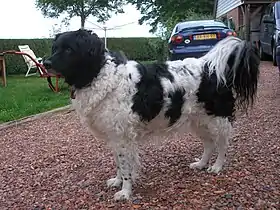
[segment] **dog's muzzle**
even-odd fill
[[[43,61],[43,63],[44,67],[48,70],[52,68],[52,62],[49,60],[47,59]]]
[[[48,73],[57,74],[57,73],[52,67],[52,62],[51,61],[47,59],[48,60],[45,60],[43,61],[43,65],[47,71]]]

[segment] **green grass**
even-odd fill
[[[37,76],[24,77],[24,75],[18,75],[16,76],[10,76],[6,79],[8,84],[6,88],[3,88],[2,84],[0,84],[0,123],[6,122],[46,111],[66,105],[70,103],[69,96],[69,92],[68,85],[64,84],[63,79],[59,81],[61,92],[57,93],[52,92],[48,86],[47,80],[45,78],[41,78]]]
[[[36,76],[25,77],[24,75],[17,75],[15,76],[8,76],[7,81],[8,85],[5,89],[0,82],[0,123],[6,122],[19,119],[27,116],[43,112],[67,105],[71,102],[69,98],[70,94],[68,87],[61,78],[60,82],[61,93],[56,93],[52,92],[48,86],[47,79]],[[141,61],[146,64],[156,62],[154,61]]]

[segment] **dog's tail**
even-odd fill
[[[238,107],[246,109],[251,105],[253,105],[257,90],[259,75],[259,69],[260,59],[257,48],[250,43],[244,40],[232,36],[224,39],[218,42],[207,54],[202,57],[203,65],[204,69],[208,69],[209,75],[216,74],[217,80],[217,86],[221,85],[225,85],[233,89],[236,96],[236,102]]]

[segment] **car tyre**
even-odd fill
[[[177,56],[173,54],[170,54],[169,59],[171,61],[173,61],[178,60]]]
[[[265,53],[264,52],[261,44],[259,44],[259,51],[260,59],[263,61],[267,60],[267,54]]]
[[[277,66],[276,52],[276,48],[275,44],[273,44],[272,49],[272,57],[273,65],[276,66]]]

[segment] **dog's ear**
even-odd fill
[[[105,45],[102,39],[101,39],[96,35],[98,34],[93,33],[92,35],[91,33],[89,40],[90,38],[90,43],[89,43],[91,47],[90,48],[88,52],[91,56],[104,54],[105,52]]]
[[[52,50],[51,51],[53,55],[54,51],[54,43],[62,34],[63,33],[60,33],[56,34],[52,42],[53,43],[52,46]]]
[[[81,47],[83,46],[84,49],[88,49],[85,51],[84,52],[88,55],[94,60],[104,55],[105,51],[105,46],[102,40],[102,39],[99,38],[97,34],[89,32],[89,31],[83,29],[79,29],[76,34],[76,37],[78,45]]]

